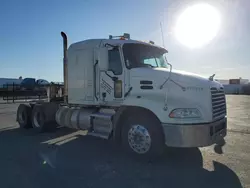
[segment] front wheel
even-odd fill
[[[122,142],[124,147],[130,152],[141,155],[152,156],[158,156],[163,153],[164,147],[164,137],[160,123],[153,115],[147,114],[141,114],[137,116],[138,117],[132,116],[128,117],[125,121],[123,125],[122,132]]]

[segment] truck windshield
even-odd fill
[[[167,63],[165,59],[165,56],[167,52],[165,49],[152,46],[148,45],[140,44],[134,44],[128,43],[130,44],[124,44],[123,46],[123,50],[124,58],[126,65],[128,68],[145,67],[151,67],[153,68],[158,67],[163,68],[167,68]]]

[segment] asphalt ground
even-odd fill
[[[207,187],[223,187],[227,188],[250,187],[250,96],[227,96],[228,126],[228,134],[226,138],[226,144],[223,148],[223,154],[219,155],[214,152],[214,146],[203,148],[182,149],[172,148],[167,149],[163,156],[155,161],[150,161],[135,157],[130,156],[113,142],[97,138],[86,136],[84,131],[74,131],[67,129],[60,129],[55,132],[36,134],[31,130],[20,130],[15,120],[16,116],[16,110],[19,104],[0,104],[0,187],[7,188],[15,188],[19,187],[32,188],[41,187],[54,188],[103,187],[122,188],[139,187],[137,188],[186,187],[194,188]]]

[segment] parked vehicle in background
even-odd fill
[[[35,78],[26,78],[20,83],[20,87],[23,89],[32,90],[36,89],[36,87],[38,87],[45,86],[50,84],[47,80],[41,79],[36,80]]]
[[[36,80],[35,78],[26,78],[21,82],[20,86],[20,90],[27,90],[36,92],[35,95],[46,95],[47,90],[46,89],[46,85],[47,87],[50,83],[47,80],[41,79]]]
[[[30,90],[34,89],[34,88],[36,84],[36,79],[32,78],[27,78],[23,79],[23,80],[20,84],[21,91],[22,90]]]
[[[24,80],[21,78],[17,79],[13,78],[0,78],[0,89],[3,89],[6,84],[11,85],[11,84],[18,85]]]
[[[36,81],[37,85],[41,86],[45,86],[50,84],[51,83],[46,80],[42,79],[39,79]]]

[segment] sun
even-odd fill
[[[175,35],[178,41],[184,45],[189,47],[192,48],[198,48],[203,46],[209,43],[217,34],[219,30],[221,22],[221,18],[219,12],[212,6],[208,4],[196,4],[185,9],[180,15],[177,20],[175,27]]]

